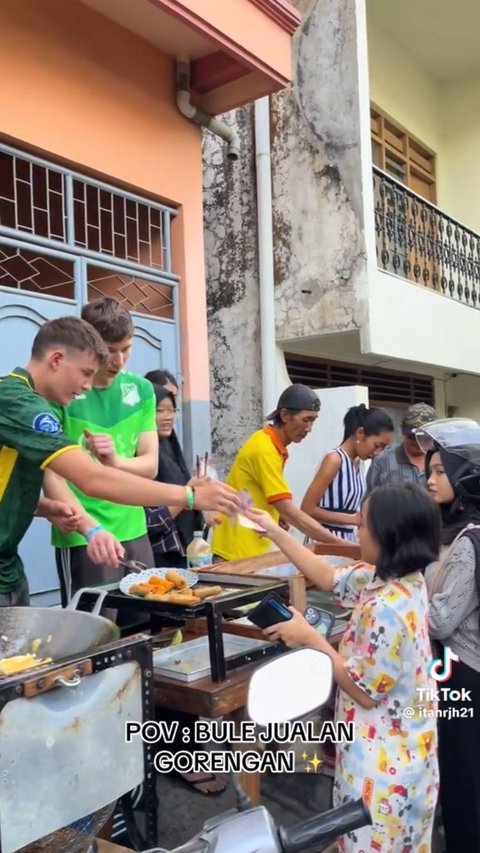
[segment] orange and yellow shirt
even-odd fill
[[[286,499],[291,499],[292,495],[283,473],[288,454],[275,427],[269,425],[251,435],[240,449],[233,463],[226,481],[228,485],[240,491],[244,490],[248,492],[255,506],[268,512],[276,521],[280,517],[275,505],[277,502]],[[264,554],[270,550],[271,544],[269,540],[260,536],[255,532],[225,518],[221,525],[215,529],[212,541],[212,551],[226,560],[235,560]]]

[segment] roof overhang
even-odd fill
[[[287,0],[81,0],[84,4],[149,42],[173,58],[189,58],[191,65],[191,83],[192,99],[196,106],[213,115],[223,112],[284,88],[290,82],[292,74],[292,36],[299,24],[300,14]]]

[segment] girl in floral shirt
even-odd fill
[[[355,729],[354,743],[338,745],[334,790],[334,806],[362,797],[371,812],[373,825],[350,833],[338,840],[339,849],[347,853],[430,853],[434,813],[438,794],[437,738],[435,710],[427,689],[436,687],[427,674],[432,656],[428,630],[428,602],[423,570],[438,554],[440,547],[440,516],[437,508],[424,490],[415,485],[381,487],[373,491],[362,507],[359,538],[365,565],[336,569],[301,545],[273,523],[271,517],[257,510],[248,510],[247,515],[265,528],[267,534],[317,587],[334,593],[340,603],[353,611],[338,652],[292,607],[293,619],[269,628],[265,633],[272,639],[282,639],[289,647],[306,646],[320,649],[332,657],[337,685],[336,721],[353,721]]]

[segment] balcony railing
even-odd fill
[[[430,203],[378,168],[373,166],[377,260],[379,268],[397,275],[451,298],[476,308],[480,308],[480,236],[459,223]]]

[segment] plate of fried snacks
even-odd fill
[[[129,574],[122,579],[119,586],[123,593],[133,597],[143,598],[146,600],[186,606],[198,604],[203,600],[224,593],[223,587],[210,585],[196,587],[199,578],[196,573],[188,570],[180,569],[155,568],[142,571],[138,573]]]

